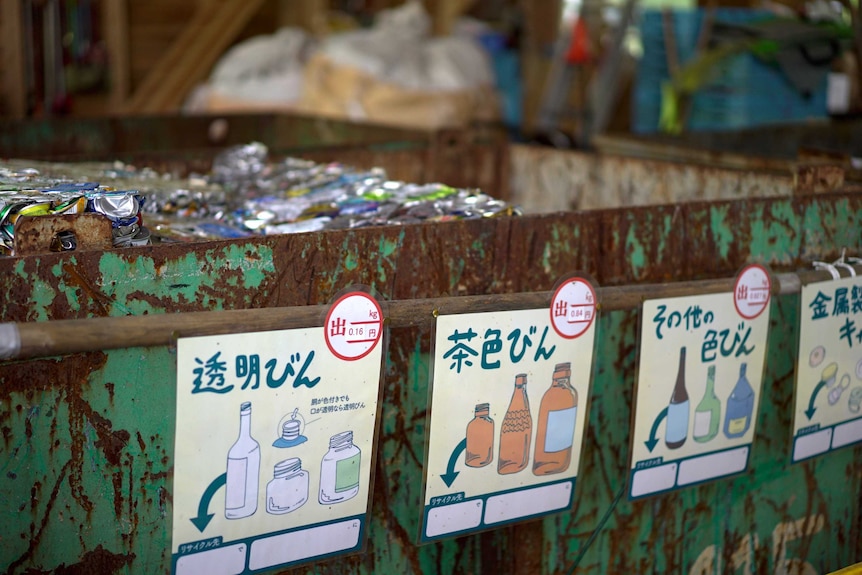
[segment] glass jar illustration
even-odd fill
[[[468,423],[466,431],[466,441],[465,464],[470,467],[478,468],[484,467],[493,461],[494,422],[489,415],[489,403],[480,403],[475,406],[473,419]]]
[[[686,347],[681,347],[678,372],[674,388],[670,400],[667,413],[667,424],[665,432],[665,443],[669,449],[675,449],[681,447],[685,442],[687,437],[689,421],[689,410],[690,404],[685,382]]]
[[[567,362],[555,365],[551,385],[541,399],[536,439],[533,469],[534,475],[546,475],[560,473],[566,470],[570,464],[577,414],[578,394],[571,384],[571,364]]]
[[[266,492],[266,512],[276,515],[285,514],[300,508],[308,500],[309,482],[309,473],[302,469],[300,458],[289,458],[274,465],[273,478],[267,485]]]
[[[353,443],[353,431],[345,431],[330,437],[330,448],[322,460],[321,467],[319,502],[324,505],[346,501],[356,496],[359,490],[361,452]]]
[[[510,474],[519,472],[525,468],[529,460],[530,446],[532,431],[532,421],[526,388],[527,380],[527,374],[517,374],[513,394],[507,411],[502,422],[501,429],[498,465],[498,474]]]
[[[258,490],[260,467],[260,447],[258,442],[251,437],[251,402],[241,403],[240,412],[240,430],[238,439],[229,450],[227,462],[225,502],[225,515],[227,519],[239,519],[253,515],[257,511]]]

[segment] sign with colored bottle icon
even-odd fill
[[[862,324],[862,278],[852,277],[805,285],[801,293],[799,353],[797,366],[792,461],[797,462],[843,447],[862,443]]]
[[[325,327],[177,339],[177,405],[173,499],[172,574],[241,574],[289,566],[361,550],[365,540],[380,379],[382,313],[376,301],[361,291],[341,298],[328,314]]]
[[[767,269],[754,264],[740,272],[732,292],[644,301],[642,312],[638,376],[628,498],[636,499],[674,490],[743,472],[747,467],[756,424],[768,331],[771,282]]]
[[[468,533],[568,509],[572,504],[586,420],[585,406],[589,393],[596,311],[595,289],[583,278],[569,278],[557,289],[551,308],[439,316],[436,325],[431,405],[421,538],[423,542]]]

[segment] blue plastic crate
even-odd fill
[[[777,67],[761,61],[749,54],[741,54],[719,62],[705,86],[692,96],[686,130],[717,130],[741,128],[764,124],[771,124],[826,116],[826,77],[819,89],[809,95],[803,95],[792,86]],[[661,108],[661,85],[669,79],[661,11],[644,11],[640,25],[644,54],[638,66],[632,100],[632,130],[639,133],[650,133],[658,131]],[[699,9],[688,11],[671,11],[679,62],[682,66],[693,57],[704,16],[704,10]],[[714,21],[733,23],[749,23],[771,17],[769,12],[745,9],[723,8],[715,10]]]

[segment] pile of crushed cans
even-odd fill
[[[23,216],[96,212],[111,220],[114,247],[140,246],[152,243],[212,240],[381,225],[399,225],[430,221],[445,221],[519,214],[518,210],[479,191],[453,188],[442,184],[413,184],[389,180],[382,169],[358,170],[336,163],[322,164],[295,158],[272,161],[265,145],[256,142],[226,149],[214,159],[211,173],[180,179],[124,164],[38,164],[18,161],[0,162],[0,255],[13,255],[16,220]],[[56,251],[75,249],[73,241],[60,241]]]

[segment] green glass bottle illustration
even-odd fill
[[[706,386],[703,397],[695,409],[693,437],[696,442],[705,443],[711,441],[718,433],[720,425],[721,409],[721,402],[717,397],[714,389],[715,377],[715,366],[713,365],[708,367]]]
[[[749,429],[753,413],[754,401],[754,392],[746,376],[747,363],[741,363],[739,378],[727,401],[724,429],[724,433],[727,438],[732,439],[743,436]]]
[[[680,352],[680,357],[677,377],[667,410],[667,423],[665,433],[665,443],[669,449],[677,449],[685,443],[688,432],[690,403],[685,382],[685,371],[686,347],[681,347]]]

